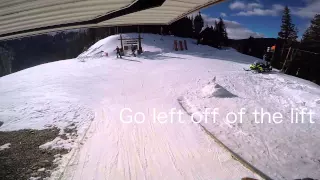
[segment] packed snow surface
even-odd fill
[[[16,130],[24,128],[33,128],[40,129],[53,126],[61,128],[75,126],[80,134],[77,146],[70,143],[60,143],[61,139],[57,138],[52,142],[44,144],[41,148],[48,148],[56,146],[71,148],[73,153],[69,162],[64,164],[62,179],[227,179],[240,179],[244,177],[259,177],[233,158],[202,130],[197,123],[200,123],[233,151],[272,179],[319,178],[319,149],[320,144],[319,121],[320,91],[317,85],[307,81],[274,72],[267,74],[255,74],[242,70],[258,59],[238,53],[232,49],[220,50],[205,46],[195,45],[193,40],[187,38],[188,51],[173,51],[173,41],[185,39],[170,36],[161,38],[157,35],[143,34],[143,54],[136,57],[127,55],[120,59],[116,59],[114,49],[120,44],[118,35],[108,37],[99,41],[75,59],[50,63],[31,68],[0,78],[0,120],[4,122],[0,130]],[[256,109],[261,109],[272,114],[279,112],[283,117],[283,123],[257,123],[251,113]],[[289,121],[291,108],[298,111],[305,108],[314,112],[313,119],[315,123],[310,123],[306,117],[304,123],[293,123]],[[230,111],[238,115],[242,107],[245,113],[241,124],[238,119],[234,124],[226,120],[226,116]],[[213,124],[213,113],[209,115],[206,122],[201,119],[208,109],[218,108],[219,114]],[[124,38],[137,37],[137,34],[125,34]],[[181,116],[170,113],[181,111]],[[201,116],[191,117],[194,112]],[[183,108],[178,104],[179,98]],[[109,56],[103,56],[107,52]]]

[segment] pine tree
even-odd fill
[[[182,37],[187,37],[192,38],[193,36],[193,29],[192,20],[190,18],[186,17],[183,18],[171,24],[170,27],[171,30],[174,35]]]
[[[316,52],[320,52],[320,14],[318,14],[311,20],[311,24],[306,31],[303,36],[302,41],[302,48],[311,51]]]
[[[303,35],[302,40],[302,42],[312,41],[312,40],[311,36],[312,38],[311,31],[311,26],[309,27],[308,28]]]
[[[207,45],[215,47],[215,34],[214,29],[211,25],[211,27],[207,26],[202,32],[201,30],[200,37],[202,39],[201,43],[205,45]]]
[[[309,42],[320,43],[320,14],[318,14],[311,20],[311,24],[304,34],[303,37],[302,42]]]
[[[220,48],[220,34],[218,30],[218,23],[219,22],[215,21],[213,29],[212,38],[214,39],[213,46],[214,47],[216,48]]]
[[[193,25],[194,23],[195,36],[196,36],[198,40],[198,44],[200,40],[200,36],[199,36],[201,31],[204,26],[204,22],[200,12],[199,13],[194,19],[194,21]]]
[[[11,48],[5,44],[0,46],[0,77],[11,73],[12,71],[12,62],[14,58],[14,54]]]
[[[195,33],[198,35],[201,31],[204,26],[204,22],[200,12],[199,13],[194,19],[194,25]]]
[[[299,76],[303,75],[306,79],[312,80],[318,84],[320,84],[320,60],[319,62],[320,57],[319,52],[320,54],[320,14],[316,14],[312,20],[310,25],[307,29],[303,35],[300,47],[300,49],[306,50],[308,52],[302,52],[301,58],[302,57],[303,57],[302,61],[298,61],[296,66],[300,67]]]
[[[297,29],[293,23],[292,22],[290,11],[290,9],[286,6],[284,9],[282,19],[281,31],[278,33],[279,37],[280,38],[285,40],[289,40],[296,41],[297,37]]]
[[[215,28],[214,28],[216,43],[217,47],[220,48],[222,46],[226,46],[228,43],[228,35],[226,29],[226,27],[224,22],[221,17],[218,22],[219,23],[215,22]]]
[[[216,20],[215,23],[214,30],[217,31],[219,30],[217,30],[218,26],[218,22]]]
[[[220,17],[219,21],[218,26],[220,30],[221,42],[222,45],[225,46],[227,45],[228,38],[228,34],[227,33],[225,24],[222,18]]]

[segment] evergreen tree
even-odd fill
[[[296,41],[297,37],[297,29],[293,23],[292,22],[290,11],[290,9],[286,6],[284,9],[282,19],[281,31],[278,33],[279,37],[280,38],[286,40]]]
[[[228,35],[227,33],[225,24],[222,18],[220,17],[218,24],[218,30],[220,39],[220,43],[222,46],[226,46],[228,43]]]
[[[0,46],[0,77],[11,73],[12,71],[12,62],[14,58],[14,55],[12,49],[5,44]]]
[[[214,45],[216,44],[214,44],[215,40],[215,34],[214,29],[211,25],[211,27],[207,26],[203,31],[202,30],[199,36],[201,40],[201,44],[207,45],[215,47]]]
[[[295,62],[295,66],[300,67],[299,76],[313,81],[319,84],[320,84],[320,60],[319,62],[320,56],[320,14],[316,14],[312,20],[310,25],[303,35],[302,42],[300,46],[300,49],[306,50],[308,52],[302,52],[301,60]]]
[[[170,28],[173,34],[177,36],[183,37],[187,37],[192,38],[193,36],[193,28],[192,21],[189,17],[185,17],[171,24],[171,28]]]
[[[226,46],[228,43],[228,35],[226,29],[226,27],[224,22],[221,17],[218,22],[219,23],[215,22],[215,26],[214,30],[215,34],[216,44],[218,48],[221,48],[221,46]]]
[[[220,48],[220,38],[221,40],[220,35],[218,28],[219,30],[218,26],[219,26],[217,21],[215,21],[213,29],[212,37],[214,40],[213,44],[212,46],[216,48]]]
[[[219,30],[217,30],[218,26],[218,22],[216,20],[215,23],[214,30],[217,31]]]
[[[201,31],[204,26],[204,22],[200,12],[199,13],[194,19],[194,24],[193,22],[194,26],[195,36],[196,36],[198,40],[198,44],[200,40],[200,36],[199,36]]]
[[[194,25],[194,17],[192,16],[191,15],[190,19],[192,23],[192,38],[195,38],[195,34]]]
[[[195,33],[197,36],[201,31],[204,26],[204,22],[200,12],[199,13],[196,17],[195,15],[194,21],[194,25]]]
[[[320,48],[320,14],[318,14],[311,20],[311,24],[304,34],[302,40],[302,44],[304,44],[309,46],[316,47]],[[313,49],[315,49],[314,47]]]
[[[253,44],[254,46],[254,37],[250,36],[249,38],[243,41],[242,52],[243,53],[249,55],[251,55],[252,49]]]

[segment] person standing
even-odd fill
[[[133,54],[135,58],[136,56],[135,51],[136,49],[134,45],[132,45],[131,48],[132,52],[132,56]]]
[[[117,46],[116,50],[117,58],[120,58],[118,57],[122,58],[120,50],[121,49]]]

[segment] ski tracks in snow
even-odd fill
[[[163,112],[167,113],[173,108],[183,111],[176,100],[187,88],[198,86],[200,80],[212,73],[204,64],[198,68],[188,65],[191,61],[172,61],[177,66],[172,66],[165,61],[145,61],[141,63],[132,63],[129,67],[125,61],[110,62],[109,68],[117,68],[121,72],[108,77],[108,85],[101,97],[101,102],[96,107],[97,115],[87,134],[87,138],[80,150],[70,163],[61,179],[75,180],[125,179],[151,179],[196,179],[207,180],[240,179],[244,177],[255,177],[255,175],[234,159],[201,129],[198,125],[193,123],[189,115],[184,113],[180,119],[185,123],[180,123],[177,116],[164,123],[159,122],[154,116],[152,109],[156,109],[156,113]],[[131,108],[132,112],[126,112],[124,117],[140,112],[146,116],[143,123],[122,123],[119,116],[122,108]],[[208,60],[202,62],[211,64]],[[150,65],[153,67],[151,72]]]
[[[70,163],[65,172],[62,178],[67,180],[114,179],[146,179],[150,180],[155,179],[183,179],[187,180],[200,179],[206,180],[221,179],[240,179],[243,177],[254,177],[255,175],[235,160],[200,128],[198,125],[193,123],[189,115],[185,113],[180,117],[184,123],[180,123],[176,116],[165,123],[162,123],[156,119],[153,112],[154,107],[157,113],[162,112],[167,112],[173,108],[183,111],[175,99],[182,89],[179,89],[179,84],[186,84],[180,78],[176,78],[168,80],[164,73],[155,69],[151,72],[147,78],[144,74],[134,70],[128,71],[132,79],[139,79],[139,82],[134,83],[130,81],[123,82],[116,79],[108,91],[109,96],[105,99],[101,101],[101,105],[97,110],[97,115],[88,132],[86,140],[80,150]],[[119,117],[121,109],[131,107],[132,112],[126,112],[124,117],[140,112],[145,115],[145,119],[143,123],[123,123]],[[164,74],[163,79],[159,78],[157,82],[154,81],[152,76],[160,77],[157,73]],[[177,77],[180,77],[180,71],[177,71]]]
[[[62,179],[147,179],[240,179],[241,177],[250,176],[255,176],[250,172],[221,148],[196,125],[191,123],[179,124],[164,124],[156,123],[149,119],[145,122],[141,124],[130,123],[125,125],[114,116],[111,109],[105,108],[98,112],[97,116],[88,132],[87,140],[67,169]],[[184,118],[188,118],[186,114]]]

